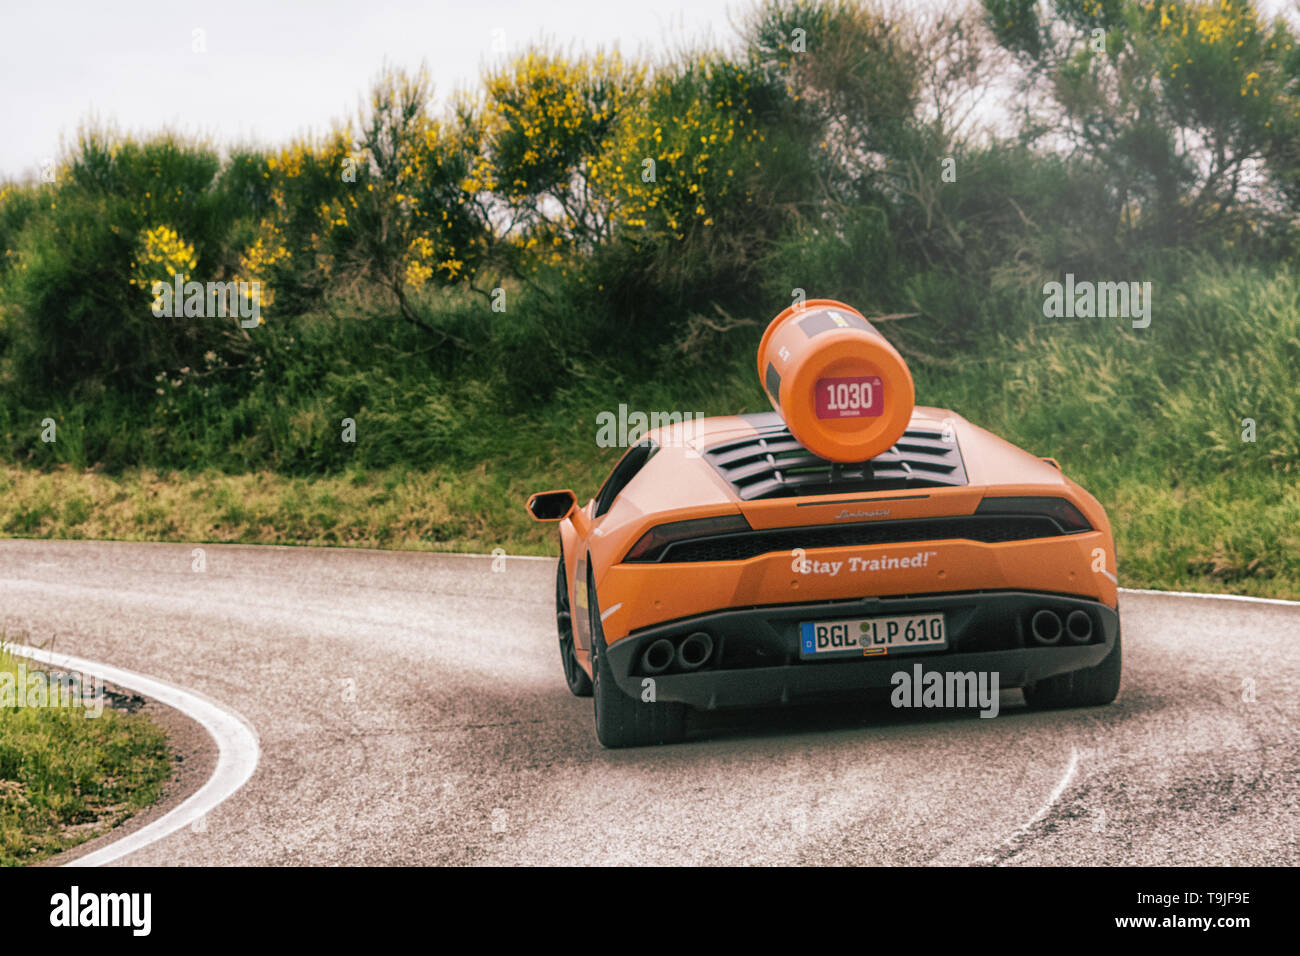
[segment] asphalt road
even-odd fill
[[[1126,672],[1119,702],[1107,708],[1047,713],[1026,711],[1018,691],[1006,691],[994,720],[854,705],[692,716],[690,742],[672,747],[606,752],[593,738],[591,700],[573,698],[563,684],[554,634],[552,561],[509,559],[494,573],[491,558],[367,551],[205,546],[206,571],[194,572],[191,545],[0,541],[0,628],[14,638],[156,677],[208,696],[241,714],[258,731],[262,760],[249,784],[211,813],[202,828],[187,828],[125,858],[125,864],[977,864],[1297,864],[1300,809],[1300,607],[1127,594],[1121,597]]]

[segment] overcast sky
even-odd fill
[[[514,49],[542,37],[583,49],[617,45],[626,55],[712,37],[728,44],[735,38],[728,14],[748,10],[749,0],[468,0],[457,3],[392,0],[231,0],[221,2],[186,0],[0,0],[0,178],[23,176],[59,153],[61,136],[72,138],[80,122],[93,116],[133,132],[151,132],[167,125],[186,132],[208,134],[219,147],[245,141],[279,145],[306,131],[324,132],[335,118],[350,117],[384,61],[411,69],[427,61],[439,96],[476,83],[482,65],[502,56],[498,48]],[[1263,9],[1276,10],[1296,0],[1261,0]],[[946,0],[901,0],[927,7]],[[194,52],[197,29],[206,52]]]
[[[464,0],[458,3],[397,0],[230,0],[221,3],[172,0],[36,2],[0,0],[0,177],[19,176],[59,152],[60,136],[72,137],[81,121],[93,115],[129,131],[152,131],[164,126],[208,134],[221,146],[244,140],[280,144],[307,130],[325,131],[333,119],[354,115],[360,98],[385,60],[411,69],[427,61],[438,97],[476,82],[482,65],[499,56],[498,47],[517,48],[541,37],[583,48],[618,45],[624,53],[661,49],[671,42],[708,36],[731,40],[728,11],[746,8],[743,0],[534,0]],[[194,53],[195,30],[201,30],[206,53]]]

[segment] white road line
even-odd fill
[[[251,777],[259,762],[260,750],[255,730],[242,717],[194,693],[146,676],[89,660],[22,645],[6,644],[5,648],[10,653],[36,660],[54,667],[85,674],[133,691],[175,708],[200,724],[216,742],[218,749],[217,764],[210,778],[198,791],[160,818],[108,845],[65,864],[69,866],[99,866],[116,861],[153,843],[200,819],[241,788]]]
[[[1011,847],[1021,839],[1033,826],[1047,815],[1072,782],[1076,774],[1079,760],[1077,749],[1072,747],[1070,759],[1065,772],[1046,801],[1036,814],[1023,824],[1006,840],[997,848]],[[995,862],[996,852],[979,859],[976,863],[983,864]]]
[[[1121,593],[1213,599],[1284,606],[1295,606],[1300,607],[1300,601],[1225,594],[1171,591],[1147,589],[1134,589],[1120,588]]]
[[[416,554],[440,557],[479,558],[493,559],[500,556],[496,555],[468,552],[405,551],[383,550],[383,554]],[[506,553],[505,557],[510,561],[543,561],[553,563],[557,560],[557,556],[519,555]],[[305,549],[299,546],[277,546],[293,548],[297,550],[331,550],[366,551],[373,550],[378,551],[381,549],[361,549],[315,548]],[[260,548],[268,546],[255,545]]]

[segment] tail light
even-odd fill
[[[1092,526],[1077,508],[1066,499],[1057,497],[985,497],[974,513],[978,515],[1031,515],[1051,517],[1067,534],[1092,530]]]
[[[670,544],[687,539],[693,539],[751,530],[749,523],[742,515],[737,514],[673,522],[653,527],[640,538],[624,558],[629,562],[652,562],[658,560]]]

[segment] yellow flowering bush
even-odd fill
[[[1294,40],[1280,22],[1270,27],[1251,3],[1240,0],[1205,0],[1201,2],[1159,3],[1157,35],[1163,60],[1159,70],[1169,98],[1184,121],[1259,133],[1262,129],[1300,119],[1300,103],[1294,83],[1289,82],[1284,58],[1294,49]]]
[[[194,244],[185,241],[177,231],[166,224],[144,230],[139,237],[137,257],[132,263],[133,275],[131,281],[140,288],[151,291],[156,281],[171,288],[176,275],[181,275],[183,282],[188,281],[196,265]]]
[[[489,205],[510,210],[505,237],[515,249],[530,254],[540,248],[551,261],[561,252],[587,250],[608,235],[611,193],[594,193],[589,184],[595,163],[621,118],[644,97],[645,67],[604,52],[574,59],[534,49],[486,76],[482,121],[485,155],[474,164],[463,185],[468,193],[486,194]]]
[[[243,233],[238,266],[239,278],[259,283],[261,308],[265,308],[282,299],[279,307],[298,312],[323,296],[329,277],[328,239],[334,226],[347,224],[349,194],[344,177],[354,153],[347,132],[337,128],[321,139],[301,139],[274,153],[259,158],[255,183],[247,188],[256,190],[260,201],[252,207],[259,212],[254,225]]]
[[[702,58],[674,74],[661,74],[653,83],[645,108],[625,116],[609,145],[592,164],[591,183],[610,200],[613,222],[622,229],[660,232],[680,240],[692,226],[711,227],[732,204],[745,205],[750,198],[743,192],[751,170],[762,165],[766,135],[757,122],[751,96],[752,80],[741,67],[721,59]]]
[[[262,232],[240,257],[240,270],[234,281],[247,282],[247,296],[257,307],[260,315],[274,304],[275,277],[283,266],[290,262],[290,254],[276,223],[263,221]]]

